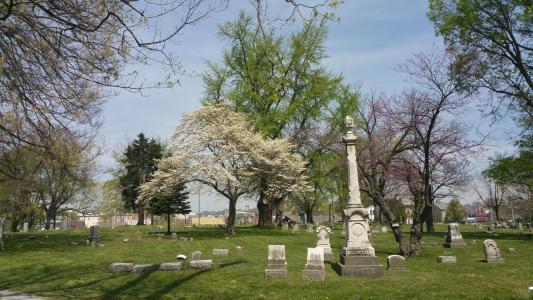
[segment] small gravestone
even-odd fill
[[[282,279],[287,278],[287,263],[285,260],[285,245],[268,245],[268,260],[267,267],[265,271],[265,278],[270,279]]]
[[[511,247],[507,250],[510,252],[514,252],[515,250],[516,249]]]
[[[382,234],[383,233],[387,233],[388,232],[388,228],[386,226],[382,226],[380,230]]]
[[[188,241],[193,241],[193,237],[189,237]]]
[[[178,239],[182,241],[188,241],[188,238],[186,237],[179,237]]]
[[[183,254],[178,254],[176,257],[177,261],[183,261],[187,259],[187,256]]]
[[[29,230],[29,225],[26,221],[24,224],[23,222],[23,227],[22,231],[24,232],[28,232]]]
[[[129,242],[129,239],[125,238],[127,239],[123,239],[122,242],[125,243]]]
[[[177,233],[173,232],[171,234],[171,239],[172,239],[176,240],[177,238]]]
[[[449,264],[454,264],[458,261],[457,260],[455,256],[439,256],[437,257],[437,261],[438,263]]]
[[[403,256],[397,255],[391,255],[387,257],[387,269],[390,270],[399,270],[401,271],[406,270],[405,259]]]
[[[310,233],[314,232],[313,227],[313,225],[309,223],[306,228],[307,232]]]
[[[102,243],[100,243],[96,245],[98,246],[96,247],[100,248],[104,248],[105,245]]]
[[[458,248],[465,247],[466,245],[459,230],[459,224],[457,223],[451,223],[447,225],[448,229],[448,230],[446,238],[444,243],[443,246],[449,248]]]
[[[324,280],[325,277],[324,258],[323,248],[307,248],[307,262],[304,269],[302,273],[302,278],[305,280]]]
[[[236,255],[242,255],[242,247],[240,246],[236,246]]]
[[[134,264],[133,271],[136,272],[149,272],[157,270],[158,266],[155,264],[136,264],[135,266]]]
[[[90,243],[96,242],[100,240],[99,231],[98,225],[92,225],[94,226],[90,226],[90,232],[89,237],[88,239]]]
[[[294,234],[298,234],[299,232],[299,224],[294,224],[293,226],[292,233]]]
[[[517,229],[521,231],[523,230],[523,226],[522,223],[518,223]]]
[[[483,247],[485,256],[485,260],[483,260],[487,263],[499,263],[504,262],[504,258],[502,257],[499,249],[495,241],[491,239],[488,239],[483,242]]]
[[[330,261],[333,260],[333,256],[332,249],[331,249],[329,237],[331,230],[330,228],[323,226],[319,226],[316,231],[317,231],[317,243],[316,248],[322,248],[324,253],[324,260]]]
[[[201,260],[202,251],[201,253],[200,251],[196,251],[192,253],[191,256],[191,261],[197,260]]]
[[[159,266],[159,270],[162,271],[172,271],[181,270],[182,268],[182,262],[169,262],[167,263],[163,263]]]
[[[227,249],[213,249],[212,255],[215,256],[228,256],[229,254],[229,250]]]
[[[284,224],[283,222],[282,229],[283,231],[287,231],[289,229],[289,225],[286,221]]]
[[[129,272],[133,271],[134,265],[133,263],[112,263],[109,268],[109,271],[114,273],[119,272]]]

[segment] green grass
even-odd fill
[[[302,281],[300,273],[304,267],[307,247],[314,247],[316,236],[303,230],[298,235],[272,228],[238,227],[236,238],[224,239],[222,228],[196,228],[178,231],[178,236],[192,236],[195,240],[190,242],[173,240],[166,238],[159,239],[148,232],[155,229],[150,227],[122,227],[115,230],[100,229],[104,248],[92,248],[84,245],[89,230],[7,234],[6,251],[0,253],[0,288],[37,294],[55,299],[72,298],[136,299],[141,298],[160,299],[392,299],[533,299],[533,294],[527,292],[528,286],[533,286],[533,240],[531,236],[511,232],[499,233],[496,240],[506,260],[505,264],[487,264],[480,262],[483,258],[482,241],[490,237],[473,226],[463,225],[461,229],[466,242],[477,240],[474,244],[462,249],[447,249],[442,247],[444,227],[437,227],[438,233],[423,236],[423,256],[415,258],[407,258],[408,271],[385,271],[385,277],[378,279],[342,278],[336,274],[330,263],[326,263],[326,280],[322,282]],[[203,257],[210,258],[212,248],[230,248],[230,256],[221,258],[214,257],[215,268],[211,270],[184,270],[179,272],[125,273],[107,273],[111,262],[159,263],[175,261],[175,256],[181,252],[189,256],[193,250],[203,251]],[[263,278],[266,261],[268,244],[285,244],[289,275],[287,280],[267,280]],[[380,261],[386,266],[386,256],[397,253],[397,247],[390,232],[373,234],[373,244]],[[436,257],[450,251],[458,260],[457,265],[442,265],[436,263]],[[336,259],[343,242],[340,230],[336,230],[330,238]],[[243,246],[243,256],[234,256],[235,246]],[[514,247],[517,251],[509,253],[508,247]],[[128,243],[121,242],[125,238],[131,239]],[[71,242],[79,242],[76,247]]]

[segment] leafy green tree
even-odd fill
[[[464,220],[465,216],[465,210],[458,199],[452,199],[448,205],[447,209],[446,210],[446,220],[448,223],[462,221],[460,220]]]
[[[309,163],[310,177],[320,179],[313,183],[321,191],[326,191],[321,180],[327,171],[335,167],[324,167],[324,161],[332,161],[324,156],[331,155],[327,147],[318,147],[316,143],[319,137],[328,135],[336,127],[329,124],[330,120],[344,120],[346,113],[354,113],[357,101],[357,94],[342,82],[342,77],[331,75],[321,63],[326,56],[324,43],[327,35],[325,22],[316,20],[305,21],[302,29],[286,38],[275,33],[276,28],[268,28],[263,24],[254,22],[252,18],[242,13],[236,21],[226,23],[220,27],[219,35],[229,43],[229,48],[224,51],[223,62],[219,64],[211,63],[208,72],[204,73],[205,95],[205,102],[217,102],[225,99],[234,104],[236,110],[250,116],[257,131],[270,139],[287,138],[296,143],[296,149]],[[259,225],[271,224],[273,208],[277,210],[276,216],[281,218],[280,209],[283,198],[270,199],[263,193],[259,193]],[[306,198],[313,202],[303,205],[308,208],[314,207],[323,194],[315,193],[316,197]],[[338,117],[340,110],[344,115]]]
[[[485,88],[502,99],[509,99],[517,110],[525,113],[527,118],[531,119],[533,115],[533,78],[531,77],[533,48],[532,39],[533,12],[531,0],[429,0],[430,8],[428,15],[435,25],[437,32],[442,35],[449,49],[461,58],[462,63],[469,65],[467,73],[460,79],[464,88],[471,89]]]
[[[137,201],[138,191],[139,186],[148,181],[157,168],[157,163],[163,156],[163,145],[159,142],[153,139],[147,139],[143,133],[140,133],[137,138],[130,143],[124,151],[120,160],[121,169],[118,177],[122,192],[122,200],[126,209],[133,210],[138,212],[138,225],[144,225],[145,204],[141,202]]]
[[[174,187],[174,188],[169,194],[162,196],[151,198],[148,202],[148,209],[155,215],[167,215],[167,234],[171,235],[171,216],[174,214],[187,214],[191,212],[190,203],[187,201],[189,193],[186,189],[185,183],[180,183]]]

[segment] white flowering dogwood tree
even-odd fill
[[[294,152],[294,146],[285,139],[267,139],[254,131],[246,116],[235,111],[228,104],[214,104],[204,106],[193,112],[186,114],[173,135],[172,146],[173,155],[160,161],[159,166],[151,181],[142,186],[140,196],[141,201],[163,194],[169,193],[180,182],[184,182],[206,185],[229,200],[229,215],[227,221],[226,235],[235,235],[236,203],[240,197],[256,195],[260,190],[273,198],[285,197],[293,193],[306,193],[312,189],[306,176],[306,163],[300,155]],[[260,183],[267,185],[260,187]]]

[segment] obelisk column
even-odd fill
[[[346,122],[347,132],[343,140],[346,147],[348,166],[348,183],[349,197],[348,202],[343,211],[346,221],[346,229],[345,242],[338,265],[342,276],[356,276],[375,277],[382,276],[384,267],[379,264],[374,249],[371,244],[368,236],[369,226],[367,219],[368,213],[367,209],[363,207],[360,195],[355,145],[356,145],[357,138],[354,133],[354,125],[352,117],[346,117]]]

